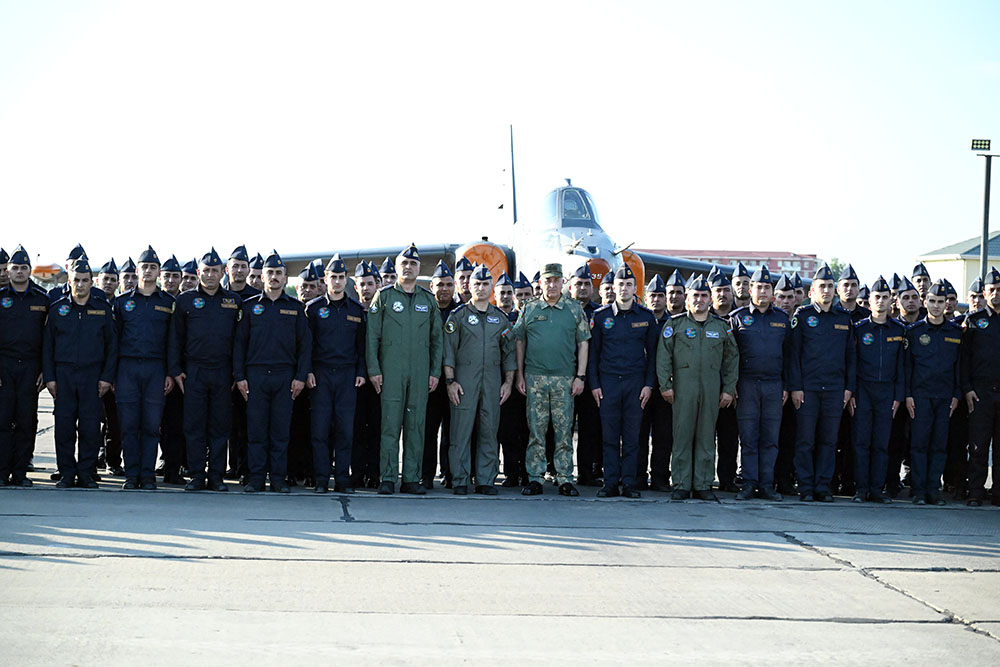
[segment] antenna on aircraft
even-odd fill
[[[567,186],[572,186],[571,179],[569,178],[565,178],[566,182],[567,182]]]
[[[518,220],[517,216],[516,199],[516,188],[514,168],[514,151],[513,130],[512,123],[510,126],[510,139],[511,161],[511,187],[512,195],[513,223],[516,224]]]

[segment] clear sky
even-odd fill
[[[9,250],[19,242],[43,260],[58,261],[80,240],[95,263],[132,254],[151,243],[162,254],[189,258],[215,245],[223,255],[242,242],[259,251],[330,253],[336,249],[410,242],[462,242],[483,236],[509,241],[509,187],[508,124],[514,124],[519,213],[523,219],[540,209],[544,194],[568,176],[593,194],[605,228],[618,243],[645,247],[785,250],[851,260],[867,283],[879,272],[907,271],[921,253],[980,233],[984,164],[969,148],[972,138],[991,138],[1000,148],[1000,6],[999,2],[746,2],[296,2],[0,0],[0,243]]]

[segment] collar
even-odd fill
[[[767,314],[772,310],[773,306],[769,305],[767,309],[763,310],[759,309],[756,305],[751,302],[751,303],[748,307],[751,314],[757,313],[760,314]]]
[[[564,305],[564,296],[560,295],[559,299],[553,304],[549,304],[543,297],[538,299],[538,300],[542,307],[548,308],[552,308],[563,309]]]
[[[617,316],[620,313],[629,313],[634,312],[635,308],[635,302],[633,301],[632,307],[627,310],[624,310],[619,307],[617,300],[611,303],[611,308],[613,315]]]

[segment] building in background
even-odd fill
[[[964,300],[965,291],[973,280],[981,275],[980,262],[981,236],[976,237],[938,249],[918,257],[917,261],[925,264],[933,280],[944,278],[951,282]],[[1000,231],[990,233],[988,247],[988,265],[996,265],[1000,269]]]
[[[815,254],[810,255],[776,251],[707,250],[657,249],[641,249],[640,252],[647,252],[707,262],[724,266],[734,266],[741,261],[750,271],[765,263],[772,273],[792,273],[797,272],[804,277],[811,277],[822,263]]]

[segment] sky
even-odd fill
[[[919,254],[981,233],[985,161],[969,149],[973,137],[1000,140],[1000,2],[736,2],[337,2],[0,0],[0,243],[9,251],[20,242],[39,260],[58,262],[80,241],[94,262],[137,255],[147,244],[184,260],[215,246],[224,255],[241,242],[254,251],[329,255],[335,250],[416,242],[511,241],[509,125],[513,127],[519,218],[540,213],[545,194],[568,177],[593,195],[605,229],[619,245],[649,248],[699,248],[792,251],[851,261],[866,283],[878,274],[908,271]]]

